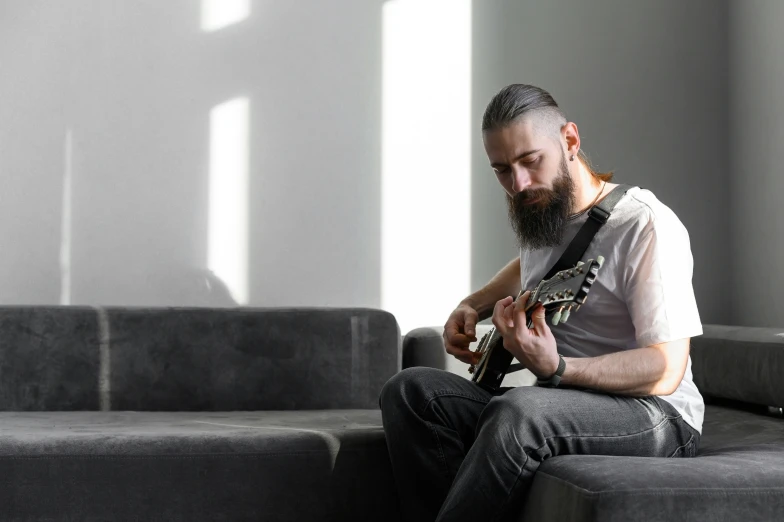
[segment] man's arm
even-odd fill
[[[479,321],[485,320],[492,315],[495,304],[500,300],[508,296],[516,297],[520,291],[521,287],[520,266],[520,259],[519,256],[511,261],[494,276],[483,288],[472,294],[462,301],[461,304],[466,304],[475,310],[479,317]]]
[[[561,380],[563,384],[583,387],[616,394],[635,396],[660,395],[669,395],[675,391],[681,382],[686,369],[689,354],[690,338],[629,350],[617,352],[596,357],[574,358],[565,358],[566,368]]]

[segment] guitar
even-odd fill
[[[573,268],[559,272],[549,279],[541,281],[531,293],[525,305],[527,327],[532,328],[532,319],[530,314],[537,303],[542,303],[545,309],[545,315],[550,317],[552,326],[567,322],[571,313],[577,312],[585,301],[588,293],[604,261],[603,256],[598,256],[596,260],[590,260],[586,263],[579,262]],[[510,367],[514,356],[503,347],[503,337],[493,328],[481,338],[476,353],[482,354],[478,363],[469,367],[469,373],[473,374],[472,381],[491,392],[497,391]],[[524,293],[521,291],[518,298]]]

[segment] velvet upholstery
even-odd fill
[[[71,520],[90,521],[136,520],[182,522],[235,521],[290,521],[399,520],[397,500],[380,420],[380,410],[232,412],[0,412],[0,520],[37,521]]]
[[[714,325],[704,325],[704,334],[693,339],[691,353],[693,365],[694,382],[704,395],[784,408],[784,328],[760,328]]]
[[[377,398],[385,381],[400,369],[400,337],[396,319],[386,311],[357,308],[280,308],[258,309],[150,308],[0,307],[0,410],[25,411],[99,410],[190,411],[270,410],[378,408]]]
[[[21,307],[1,307],[0,320],[0,520],[37,521],[71,520],[88,521],[139,520],[181,521],[306,520],[398,520],[397,502],[377,401],[382,385],[401,368],[401,340],[397,322],[389,312],[359,308],[276,308],[264,309]]]
[[[261,309],[212,310],[206,309],[150,310],[109,309],[107,313],[111,331],[111,405],[114,410],[163,410],[198,411],[331,409],[376,408],[381,387],[400,367],[400,336],[395,318],[387,312],[364,309],[300,309]]]
[[[642,520],[669,522],[675,520],[743,521],[784,520],[784,419],[722,406],[708,405],[699,453],[695,458],[669,459],[593,456],[561,456],[550,459],[539,468],[523,515],[520,520],[577,522]]]
[[[98,380],[99,376],[99,321],[94,309],[73,307],[0,307],[0,410],[27,411],[99,410]]]
[[[401,520],[377,402],[380,387],[402,367],[422,365],[441,367],[467,377],[467,367],[445,356],[440,327],[412,330],[402,342],[395,318],[381,310],[309,308],[267,309],[0,307],[0,520],[165,520],[169,521],[246,520]],[[708,401],[698,457],[690,459],[643,459],[593,456],[559,456],[542,463],[520,521],[700,520],[784,520],[784,419],[770,414],[767,406],[782,404],[782,344],[778,330],[705,325],[705,335],[694,339],[692,353],[695,380]],[[517,372],[511,385],[531,384],[530,376]]]

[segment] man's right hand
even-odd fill
[[[452,312],[444,326],[444,332],[443,336],[446,352],[467,364],[474,364],[478,363],[481,357],[478,353],[471,351],[469,348],[470,343],[476,341],[476,325],[478,321],[478,313],[470,306],[466,304],[461,304]]]

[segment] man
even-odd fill
[[[581,154],[579,133],[547,92],[530,85],[509,85],[490,101],[483,118],[483,140],[490,164],[506,194],[511,224],[520,243],[520,256],[501,270],[487,285],[461,302],[444,325],[445,351],[464,362],[475,363],[479,357],[467,347],[475,338],[476,323],[489,317],[503,338],[503,347],[543,382],[555,375],[562,357],[565,366],[558,387],[524,386],[489,392],[462,376],[431,368],[408,368],[387,382],[379,399],[393,469],[405,521],[494,521],[519,515],[538,466],[547,458],[568,454],[686,457],[696,454],[704,412],[703,400],[692,381],[689,353],[690,337],[703,334],[691,283],[693,264],[688,234],[676,215],[647,190],[632,188],[618,202],[609,220],[593,239],[583,259],[606,258],[584,306],[566,322],[550,328],[540,304],[533,310],[533,328],[527,329],[523,304],[529,295],[513,300],[521,289],[532,290],[558,259],[587,218],[587,211],[613,189],[610,174],[596,174]]]

